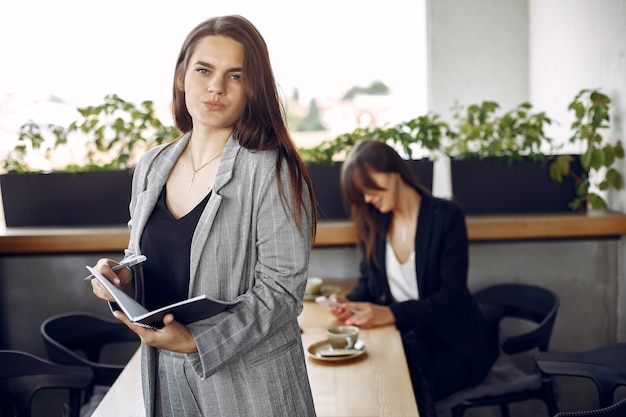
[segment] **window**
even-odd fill
[[[267,41],[276,77],[290,113],[294,118],[289,125],[298,145],[305,146],[313,141],[328,139],[364,124],[396,123],[426,113],[426,34],[424,1],[396,0],[393,4],[380,0],[282,0],[261,2],[254,0],[232,0],[228,2],[199,2],[192,0],[162,3],[148,0],[86,2],[82,0],[23,0],[3,2],[0,8],[0,55],[3,61],[0,72],[0,152],[9,149],[20,125],[28,121],[63,124],[76,119],[76,106],[100,104],[105,95],[114,93],[129,101],[153,100],[165,120],[170,121],[169,108],[174,63],[182,41],[191,28],[204,19],[214,15],[241,14],[253,22]],[[307,118],[321,120],[322,126],[312,127],[301,121]],[[381,85],[390,89],[387,95],[371,95]],[[352,100],[341,100],[350,90],[355,94]]]

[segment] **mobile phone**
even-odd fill
[[[117,265],[111,268],[114,272],[124,268],[133,266],[143,262],[147,260],[147,257],[143,255],[138,255],[123,260]],[[82,280],[86,281],[95,277],[91,274]]]
[[[315,299],[316,303],[321,303],[336,307],[343,308],[344,308],[342,304],[331,300],[324,296],[320,296]],[[357,311],[358,310],[350,309],[346,309],[352,313],[356,313]]]

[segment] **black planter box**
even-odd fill
[[[317,203],[318,215],[318,220],[342,220],[349,219],[349,208],[345,206],[341,191],[340,178],[342,163],[338,162],[330,164],[314,164],[307,166]],[[432,189],[433,175],[433,162],[428,159],[421,159],[408,161],[419,182],[431,191]]]
[[[129,219],[129,205],[131,193],[132,173],[127,170],[122,171],[107,171],[76,173],[31,173],[19,174],[11,173],[0,175],[0,184],[6,227],[41,226],[76,226],[99,225],[125,225]]]
[[[531,213],[570,212],[569,204],[576,196],[576,189],[574,179],[566,176],[560,184],[556,182],[549,176],[549,162],[535,162],[526,160],[509,164],[498,158],[488,158],[479,160],[451,158],[451,171],[453,199],[461,205],[467,214],[508,214]],[[575,160],[570,167],[579,175],[583,172],[579,156],[575,156]]]

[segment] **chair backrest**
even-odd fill
[[[538,324],[534,329],[508,337],[501,342],[501,349],[508,354],[516,354],[535,348],[541,351],[547,351],[560,302],[558,296],[549,289],[533,285],[515,283],[517,284],[500,284],[488,287],[475,293],[474,296],[488,320],[493,325],[498,326],[503,318],[511,317],[528,320]]]
[[[72,312],[53,316],[45,320],[41,326],[41,332],[48,355],[51,361],[56,363],[79,366],[88,366],[94,370],[94,384],[99,385],[111,386],[126,364],[120,363],[105,363],[101,361],[102,348],[108,345],[118,343],[133,343],[133,349],[129,349],[128,360],[139,345],[139,337],[120,321],[114,318],[109,318],[86,312]]]
[[[614,392],[620,386],[626,386],[626,343],[612,343],[591,350],[579,352],[540,352],[535,356],[535,360],[540,370],[549,375],[557,375],[581,377],[591,379],[595,384],[598,390],[599,408],[608,407],[614,403]]]
[[[622,417],[626,416],[626,399],[624,399],[610,406],[598,409],[582,411],[564,412],[557,413],[554,417]]]
[[[90,368],[82,366],[81,367],[61,365],[50,362],[29,353],[12,350],[0,350],[0,392],[8,393],[14,402],[18,417],[31,417],[31,407],[32,397],[41,389],[68,389],[70,393],[70,415],[78,417],[80,409],[80,400],[81,390],[90,385],[93,379],[93,372]]]

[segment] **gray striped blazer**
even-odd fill
[[[228,312],[188,325],[198,345],[198,353],[182,354],[142,346],[142,384],[147,416],[242,416],[303,417],[315,415],[297,318],[301,311],[310,254],[312,223],[305,213],[302,231],[298,231],[294,221],[289,174],[284,163],[281,178],[282,187],[289,203],[286,211],[281,203],[275,173],[277,153],[273,151],[253,151],[242,148],[232,136],[225,147],[215,181],[212,195],[201,216],[191,242],[189,297],[204,294],[224,300],[239,300],[238,304]],[[130,240],[126,255],[138,254],[142,232],[171,170],[189,140],[189,133],[171,144],[148,150],[135,170],[131,205]],[[143,275],[139,267],[135,281],[136,298],[142,299]],[[310,215],[310,200],[305,190],[303,197]]]

